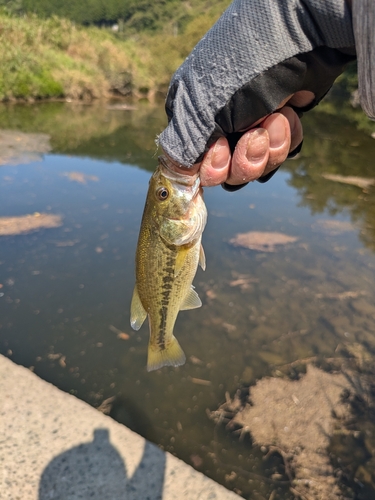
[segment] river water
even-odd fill
[[[268,184],[253,183],[236,193],[227,193],[219,187],[204,190],[209,219],[203,238],[208,270],[198,270],[194,283],[204,305],[200,309],[180,313],[174,330],[188,358],[185,366],[146,373],[148,326],[134,333],[129,326],[129,306],[134,284],[134,255],[148,180],[156,164],[155,136],[166,126],[162,106],[138,103],[135,109],[124,109],[118,104],[77,105],[66,103],[2,106],[0,114],[7,154],[0,161],[0,217],[47,214],[61,216],[61,226],[0,237],[0,353],[33,370],[37,375],[105,412],[247,499],[294,499],[280,453],[264,457],[265,448],[209,417],[229,397],[246,395],[249,386],[266,377],[278,376],[299,379],[309,362],[329,372],[338,369],[343,359],[352,360],[355,372],[371,375],[375,350],[375,189],[373,185],[375,141],[351,119],[315,111],[303,119],[307,137],[300,157],[285,164]],[[331,449],[334,472],[340,469],[340,489],[350,498],[375,498],[372,456],[375,428],[371,427],[372,401],[367,399],[359,420],[358,414],[351,414],[363,438],[345,447],[350,453],[361,452],[357,463],[339,468],[344,459],[338,447]],[[268,246],[257,240],[255,250],[232,245],[231,240],[239,233],[252,232],[282,233],[293,238],[286,245]],[[349,185],[339,176],[357,176]]]

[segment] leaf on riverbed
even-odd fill
[[[341,183],[352,185],[359,187],[363,189],[366,189],[375,184],[375,179],[358,177],[356,176],[346,176],[331,174],[322,174],[322,177],[328,180]]]
[[[109,415],[111,411],[113,404],[115,400],[115,395],[104,400],[96,409],[101,412],[105,414],[105,415]]]
[[[229,243],[237,247],[242,247],[257,251],[268,252],[276,252],[279,248],[298,241],[298,237],[290,236],[282,233],[274,232],[267,232],[251,231],[246,233],[240,233],[230,240]]]
[[[195,365],[203,365],[203,361],[202,361],[197,357],[193,355],[191,355],[189,359],[190,359],[191,363]]]
[[[113,332],[117,334],[117,338],[121,339],[122,340],[127,340],[131,337],[127,333],[123,332],[114,326],[113,325],[109,325],[109,329]]]
[[[238,287],[243,291],[251,290],[253,286],[252,284],[254,283],[258,283],[260,279],[244,274],[232,273],[235,277],[236,279],[230,281],[229,284],[232,287]]]
[[[66,177],[71,181],[76,182],[83,184],[87,184],[88,181],[98,181],[99,179],[97,176],[85,174],[83,172],[73,171],[71,172],[64,172],[62,175]]]
[[[9,217],[0,217],[0,236],[16,235],[23,234],[47,228],[55,228],[62,225],[62,217],[58,215],[37,213],[21,216]]]
[[[366,295],[366,291],[343,291],[345,292],[331,293],[319,293],[315,294],[316,298],[321,299],[334,299],[341,300],[353,298],[357,298],[361,296]]]
[[[236,331],[237,329],[238,328],[234,325],[226,322],[223,322],[222,325],[224,328],[228,333],[232,333]]]
[[[197,454],[192,454],[190,457],[192,464],[194,468],[198,468],[202,466],[203,463],[203,459]]]
[[[191,382],[195,384],[205,386],[209,386],[211,385],[211,381],[203,379],[191,377]]]

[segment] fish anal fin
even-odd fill
[[[200,246],[199,263],[199,264],[203,271],[206,269],[206,260],[204,250],[202,244]]]
[[[130,319],[131,327],[135,330],[139,330],[146,319],[147,313],[142,304],[138,293],[137,286],[135,286],[133,293],[131,304],[131,310]]]
[[[181,347],[176,338],[173,335],[170,342],[164,349],[157,347],[156,348],[149,344],[148,350],[147,371],[151,371],[156,370],[165,366],[172,366],[176,367],[184,364],[186,360],[186,357]]]
[[[202,303],[196,291],[191,287],[186,296],[180,308],[180,310],[188,310],[198,308],[202,306]]]

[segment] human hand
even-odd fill
[[[313,100],[314,96],[310,91],[300,91],[280,104],[279,109],[274,113],[260,120],[252,126],[250,130],[244,133],[237,143],[235,150],[232,155],[228,141],[225,137],[221,137],[213,144],[205,155],[202,161],[186,171],[189,175],[200,171],[201,185],[207,187],[219,185],[224,183],[235,186],[256,180],[276,169],[285,161],[289,153],[294,151],[301,143],[303,139],[303,131],[301,121],[297,114],[290,106],[302,107],[307,105]],[[170,166],[181,173],[181,167],[170,161]]]
[[[202,185],[211,186],[222,183],[237,186],[262,177],[266,180],[270,175],[302,141],[302,128],[297,108],[304,112],[316,106],[325,95],[346,64],[355,58],[350,10],[342,3],[325,2],[324,7],[316,0],[274,1],[270,17],[268,0],[253,0],[257,4],[234,0],[225,13],[195,48],[172,78],[166,101],[166,111],[169,123],[158,139],[165,154],[176,168],[196,173],[199,169]]]

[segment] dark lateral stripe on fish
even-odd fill
[[[174,280],[174,273],[175,257],[171,256],[166,259],[166,267],[162,270],[163,276],[162,292],[161,293],[162,296],[161,305],[159,312],[160,323],[158,336],[157,343],[160,349],[163,350],[167,347],[165,345],[166,325],[167,317],[170,298],[170,294],[172,289],[172,285]]]
[[[162,306],[159,311],[160,319],[160,324],[158,338],[157,343],[161,350],[165,350],[165,330],[166,326],[167,310],[167,305],[162,305]]]

